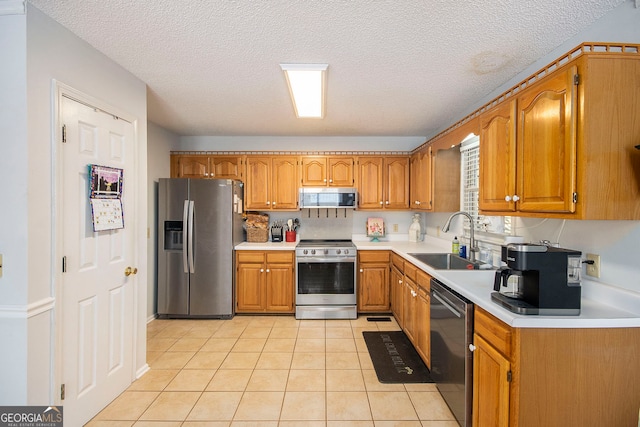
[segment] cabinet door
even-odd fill
[[[294,307],[293,302],[294,298],[293,271],[293,264],[289,263],[287,264],[267,264],[266,277],[266,310],[269,312],[293,312]]]
[[[302,171],[301,186],[313,186],[317,187],[322,186],[327,186],[328,182],[327,177],[327,166],[326,157],[302,157],[301,161],[302,165]]]
[[[400,327],[404,328],[403,308],[404,304],[403,297],[404,284],[403,283],[403,275],[396,267],[392,267],[390,277],[391,305],[393,314]]]
[[[361,209],[381,209],[384,207],[383,192],[383,157],[358,157],[357,174],[357,183],[359,194],[358,207]]]
[[[327,159],[328,179],[328,185],[338,187],[350,187],[354,186],[354,162],[352,157],[330,157]]]
[[[242,179],[242,158],[237,156],[215,156],[210,158],[210,162],[211,168],[210,177],[222,179]]]
[[[509,426],[509,387],[508,375],[510,371],[510,362],[499,352],[477,334],[474,334],[474,340],[475,350],[473,354],[473,404],[472,415],[474,427],[490,426],[505,427]]]
[[[389,264],[370,264],[360,264],[358,280],[358,310],[364,312],[381,312],[388,311],[390,307],[389,278]]]
[[[271,194],[270,190],[271,180],[271,157],[252,157],[247,157],[246,164],[245,199],[245,210],[263,210],[271,208]]]
[[[431,367],[430,360],[430,299],[429,292],[422,287],[418,287],[418,293],[415,310],[415,339],[417,344],[414,344],[418,353],[429,368]]]
[[[556,73],[548,79],[522,92],[517,99],[518,125],[517,134],[517,184],[516,193],[519,198],[517,209],[523,212],[546,212],[569,213],[575,212],[574,194],[576,190],[576,152],[577,87],[574,83],[574,77],[577,73],[577,67],[573,66],[562,72]]]
[[[410,195],[411,208],[415,209],[428,211],[432,209],[433,205],[432,196],[432,150],[429,146],[427,149],[413,154],[410,160]]]
[[[384,182],[383,186],[385,190],[384,209],[409,209],[409,161],[408,157],[401,157],[399,158],[389,158],[385,159],[384,177]]]
[[[237,309],[238,312],[260,312],[265,310],[265,300],[263,291],[264,287],[264,279],[265,271],[264,264],[260,263],[239,263],[237,267],[236,287]]]
[[[209,178],[210,173],[209,162],[209,156],[180,156],[178,159],[177,177],[182,178]]]
[[[414,347],[417,343],[416,334],[417,292],[416,284],[409,278],[405,274],[404,281],[403,298],[404,324],[403,328],[407,336],[414,345]]]
[[[516,177],[515,101],[511,101],[500,105],[484,114],[481,119],[481,124],[479,154],[480,180],[478,208],[485,211],[515,211],[515,203],[512,198],[516,193],[515,183]]]
[[[275,156],[272,160],[272,179],[271,183],[272,187],[272,209],[296,209],[298,205],[298,158],[294,156]]]

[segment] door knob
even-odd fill
[[[137,274],[138,269],[137,268],[127,267],[124,273],[127,277],[133,274],[133,275]]]

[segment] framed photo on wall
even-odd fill
[[[123,169],[114,168],[105,166],[95,165],[89,165],[90,183],[90,198],[121,198],[122,194],[123,174]]]

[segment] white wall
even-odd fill
[[[399,151],[403,152],[410,151],[426,141],[425,137],[310,137],[306,136],[294,137],[259,136],[232,136],[228,137],[210,136],[181,136],[179,145],[174,147],[174,150],[195,151],[273,151],[277,150],[286,151]]]
[[[0,85],[0,124],[2,151],[0,158],[0,177],[3,184],[3,204],[0,210],[0,251],[4,256],[5,273],[0,280],[0,379],[0,405],[54,404],[55,346],[56,331],[54,322],[55,294],[55,274],[60,264],[53,259],[55,210],[54,175],[55,146],[52,142],[53,110],[52,83],[54,79],[130,114],[138,119],[136,123],[138,154],[139,188],[135,189],[137,195],[146,194],[146,127],[146,87],[144,83],[27,3],[27,12],[0,17],[0,58],[2,62]],[[137,238],[140,249],[136,262],[140,271],[136,297],[142,316],[135,333],[138,337],[136,368],[146,364],[146,247],[146,197],[137,197],[137,220],[143,225]]]
[[[27,345],[26,322],[23,315],[27,301],[27,223],[26,219],[28,206],[27,200],[28,172],[25,166],[27,162],[27,135],[26,114],[27,110],[26,87],[26,15],[6,15],[0,17],[0,100],[0,176],[2,187],[2,204],[0,210],[0,253],[3,257],[3,274],[0,280],[0,362],[5,368],[0,372],[1,382],[7,386],[0,385],[0,389],[13,384],[26,384],[27,367],[26,352]],[[26,387],[15,387],[15,397],[9,397],[0,391],[0,404],[4,405],[19,401],[26,402]]]
[[[179,137],[172,133],[151,122],[148,122],[148,144],[147,148],[148,152],[148,167],[147,171],[148,177],[148,206],[147,219],[149,230],[149,236],[147,250],[148,261],[147,306],[147,318],[151,319],[157,311],[156,307],[157,259],[156,249],[157,241],[157,215],[158,179],[170,177],[170,153],[173,147],[177,145],[179,141]]]

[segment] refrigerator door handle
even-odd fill
[[[185,236],[184,230],[186,230],[188,223],[189,215],[188,217],[189,201],[184,199],[183,212],[183,247],[182,251],[183,269],[184,273],[189,273],[188,266],[188,252],[189,242],[188,237]]]
[[[188,234],[188,243],[189,249],[188,253],[189,263],[189,273],[195,273],[194,250],[194,241],[193,236],[195,217],[194,201],[189,201],[189,211]]]

